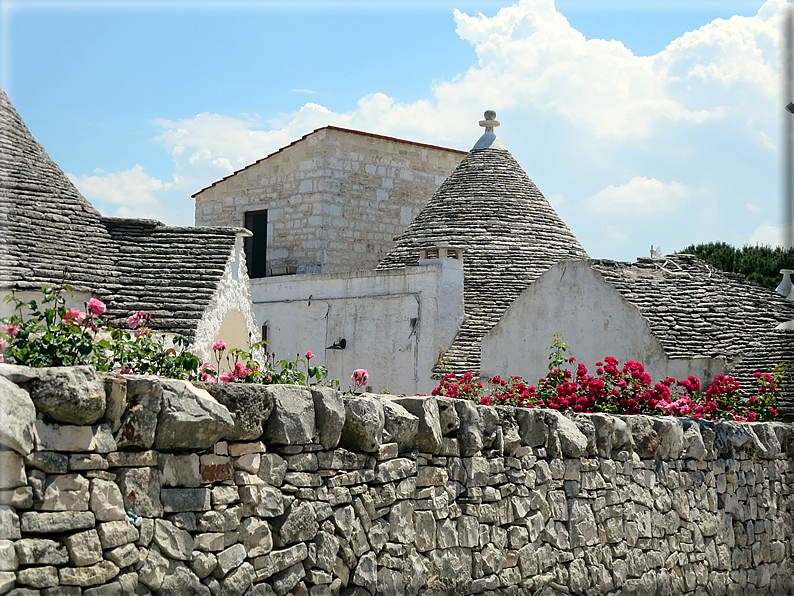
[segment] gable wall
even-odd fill
[[[640,361],[656,382],[668,377],[683,378],[692,375],[709,382],[718,374],[727,372],[724,360],[708,358],[669,359],[637,308],[626,300],[584,261],[564,261],[551,268],[520,295],[497,325],[482,339],[482,376],[519,375],[533,383],[548,373],[548,348],[552,343],[554,335],[562,335],[569,348],[568,356],[575,356],[578,362],[584,362],[592,374],[596,363],[608,355],[624,363],[628,360]]]
[[[196,225],[244,226],[244,212],[268,209],[268,267],[296,266],[298,273],[332,273],[374,268],[393,245],[393,237],[402,233],[434,191],[453,170],[465,153],[332,129],[321,129],[266,159],[199,193],[196,197]]]

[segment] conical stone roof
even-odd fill
[[[496,324],[510,305],[527,286],[559,260],[589,257],[576,238],[494,133],[495,113],[488,111],[480,125],[486,127],[486,132],[455,170],[437,190],[391,251],[378,266],[378,271],[418,265],[419,249],[444,244],[464,249],[464,298],[466,317],[453,342],[436,369],[437,373],[447,370],[458,373],[480,370],[482,336]]]
[[[69,268],[68,281],[77,291],[94,292],[109,285],[108,272],[112,271],[112,241],[108,232],[101,222],[99,213],[77,190],[64,173],[50,158],[28,129],[4,92],[0,89],[0,288],[12,290],[38,289],[45,285],[56,285],[62,280],[65,266]]]

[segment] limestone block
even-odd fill
[[[89,366],[78,366],[74,367],[54,367],[35,369],[35,376],[22,385],[28,392],[38,412],[55,422],[77,425],[89,425],[95,423],[105,414],[106,400],[104,385],[93,368]]]
[[[345,405],[340,392],[331,388],[313,387],[311,391],[314,403],[315,415],[315,422],[318,434],[318,440],[325,449],[334,449],[339,443],[345,422]]]
[[[483,424],[479,410],[471,401],[459,399],[453,402],[460,421],[460,427],[457,433],[457,437],[460,448],[460,455],[465,457],[478,454],[484,446],[483,441]]]
[[[296,564],[274,575],[272,581],[273,589],[278,596],[284,596],[296,587],[301,580],[305,577],[305,570],[302,564]]]
[[[146,556],[142,563],[142,566],[137,570],[139,579],[141,583],[153,590],[159,590],[162,584],[169,567],[169,561],[154,548],[150,548],[146,553]]]
[[[171,487],[199,487],[202,483],[202,479],[200,471],[200,460],[199,455],[195,453],[185,455],[160,454],[160,467],[163,471],[163,485]]]
[[[678,419],[670,417],[662,417],[654,420],[653,425],[654,430],[657,434],[659,445],[656,454],[657,459],[670,460],[678,459],[684,450],[685,445],[684,436],[684,430],[682,424]]]
[[[414,447],[415,438],[419,427],[419,418],[410,413],[402,406],[390,400],[382,400],[382,404],[384,416],[383,442],[398,443],[399,449],[406,450],[410,449]]]
[[[275,546],[286,546],[295,542],[313,540],[319,530],[319,526],[316,520],[314,510],[310,502],[304,501],[295,501],[284,514],[271,521],[275,533],[273,537]]]
[[[260,463],[260,453],[251,453],[232,458],[233,468],[244,471],[250,474],[257,475]],[[314,454],[306,454],[310,456]]]
[[[653,430],[654,424],[654,419],[647,416],[635,415],[630,416],[622,416],[621,418],[628,426],[632,436],[632,440],[635,450],[641,459],[654,458],[659,447],[659,440],[657,432]]]
[[[200,457],[200,463],[199,467],[201,483],[214,483],[234,479],[234,471],[232,462],[230,457],[222,455],[210,454],[205,454]]]
[[[161,488],[160,498],[166,513],[173,512],[206,511],[210,509],[210,499],[211,493],[209,488]]]
[[[472,558],[469,550],[454,547],[446,550],[438,550],[431,551],[428,558],[433,570],[438,577],[448,580],[454,585],[463,586],[471,581]],[[463,590],[455,590],[459,592]]]
[[[97,531],[95,529],[91,529],[66,536],[63,540],[68,550],[71,564],[80,567],[92,565],[102,560],[102,548]]]
[[[255,514],[261,517],[276,517],[282,515],[285,510],[285,506],[281,491],[273,487],[266,485],[252,486],[254,485],[239,486],[239,496],[241,501],[252,506]]]
[[[360,558],[351,579],[354,584],[364,587],[372,594],[377,594],[377,558],[373,552],[368,552]]]
[[[17,583],[36,589],[40,589],[53,587],[59,585],[58,573],[56,568],[52,566],[47,566],[43,567],[34,567],[22,569],[17,572]]]
[[[216,508],[221,505],[228,505],[239,501],[239,490],[237,486],[227,486],[222,485],[212,488],[211,495],[212,506]]]
[[[0,444],[24,455],[28,455],[35,448],[35,428],[36,412],[34,404],[27,392],[3,376],[2,369],[11,365],[0,364]]]
[[[264,388],[268,394],[273,400],[274,408],[264,427],[264,439],[268,444],[295,445],[309,444],[313,441],[316,431],[314,401],[311,393],[307,388],[291,385],[269,385]]]
[[[103,383],[106,397],[106,408],[104,418],[104,422],[108,424],[111,429],[114,433],[119,430],[121,424],[121,420],[127,407],[127,381],[122,377],[117,376],[113,373],[99,373],[99,376]]]
[[[184,560],[189,560],[194,544],[194,540],[190,533],[184,530],[179,529],[172,523],[166,520],[159,519],[155,519],[153,540],[165,555],[173,559]]]
[[[417,472],[416,460],[405,458],[398,458],[378,463],[375,468],[375,475],[374,482],[380,484],[388,483],[411,476],[414,476]]]
[[[334,571],[334,564],[339,547],[339,541],[334,535],[323,531],[319,531],[313,542],[314,550],[310,562],[312,566],[322,569],[330,573]],[[370,536],[370,542],[372,542],[372,536]]]
[[[277,487],[283,484],[285,475],[287,470],[287,466],[285,460],[275,453],[265,453],[260,456],[260,467],[257,475],[269,485]]]
[[[150,449],[154,443],[157,425],[157,414],[161,405],[158,400],[156,412],[146,407],[142,404],[134,404],[125,411],[120,422],[115,438],[119,449],[130,447],[137,447],[145,449]]]
[[[235,531],[239,525],[242,517],[242,507],[236,506],[224,510],[216,511],[211,510],[203,513],[197,518],[197,530],[200,532],[214,533],[219,532],[228,532]]]
[[[0,451],[0,489],[9,489],[27,485],[27,477],[25,471],[25,465],[22,456],[13,451]]]
[[[89,480],[78,474],[48,475],[42,501],[36,504],[36,509],[43,511],[87,511],[89,507],[89,490],[90,484]]]
[[[253,558],[261,556],[270,552],[273,547],[273,542],[270,528],[267,522],[257,517],[248,517],[241,520],[239,531],[239,541],[245,546],[248,558]]]
[[[163,513],[163,506],[159,496],[162,483],[162,472],[156,468],[142,467],[140,468],[120,468],[117,473],[117,482],[122,493],[125,509],[132,509],[137,515],[147,517],[160,517]]]
[[[385,420],[383,407],[381,401],[373,395],[369,394],[344,396],[345,412],[345,420],[340,439],[340,445],[353,451],[377,452],[381,444]]]
[[[25,458],[25,463],[31,467],[49,474],[65,474],[68,469],[68,456],[53,452],[43,451],[37,451],[29,454]]]
[[[232,443],[227,445],[226,448],[227,453],[223,453],[223,455],[228,455],[234,457],[238,457],[249,454],[258,454],[266,452],[266,446],[260,441],[252,441],[254,442],[238,443]],[[222,454],[217,451],[216,449],[216,454]]]
[[[93,513],[89,511],[83,512],[22,512],[20,520],[21,526],[21,530],[26,533],[42,534],[45,533],[59,533],[81,529],[89,528],[93,528],[95,524],[95,518]],[[0,508],[0,520],[4,509]]]
[[[170,561],[169,567],[158,592],[158,596],[184,596],[184,594],[194,594],[197,596],[211,596],[211,592],[208,586],[202,584],[198,578],[185,564],[180,561]],[[241,592],[238,596],[242,596]]]
[[[226,437],[234,428],[234,422],[227,408],[219,403],[206,391],[195,387],[188,382],[164,379],[160,381],[163,388],[163,407],[159,414],[154,444],[155,449],[209,449],[219,440]]]
[[[203,579],[211,574],[217,565],[217,559],[215,555],[208,552],[194,551],[191,556],[190,567],[199,579]]]
[[[683,426],[684,430],[683,437],[684,448],[681,457],[691,459],[704,460],[707,454],[707,451],[700,430],[700,426],[696,423],[692,421],[684,421]]]
[[[455,399],[446,397],[436,397],[437,401],[439,413],[439,419],[441,427],[442,435],[446,435],[459,429],[461,422],[455,407]]]
[[[254,566],[258,579],[267,579],[273,575],[305,560],[308,555],[308,549],[305,543],[299,543],[291,547],[285,549],[272,551],[268,555],[259,557],[254,560]]]
[[[588,440],[575,423],[559,412],[552,410],[544,411],[546,424],[551,432],[555,435],[558,442],[561,452],[564,457],[583,457],[587,455]]]
[[[424,453],[437,453],[441,445],[442,433],[437,400],[435,397],[402,397],[393,399],[394,402],[402,406],[412,414],[419,418],[419,426],[415,440],[415,447]]]
[[[76,454],[69,457],[68,470],[70,471],[105,470],[109,467],[107,461],[101,454]]]
[[[12,571],[18,568],[19,564],[19,560],[13,541],[4,539],[0,541],[0,571]]]
[[[246,558],[246,548],[241,544],[237,543],[217,554],[216,558],[217,564],[213,573],[214,577],[221,579],[230,571],[234,568],[238,567]]]
[[[408,544],[414,542],[415,538],[415,533],[413,521],[413,515],[414,509],[411,501],[399,501],[392,506],[388,517],[390,526],[390,537],[392,541],[404,544]]]
[[[4,593],[4,594],[13,588],[15,583],[16,577],[16,573],[12,571],[0,571],[0,593]]]
[[[41,420],[36,420],[35,425],[37,437],[36,449],[46,451],[75,452],[85,452],[108,453],[116,450],[116,444],[108,425],[102,424],[91,426],[79,426],[48,424]]]
[[[97,526],[97,532],[103,549],[109,549],[118,547],[130,543],[136,542],[139,538],[139,531],[134,525],[126,521],[110,521],[102,523]]]
[[[221,552],[225,547],[225,539],[223,533],[213,532],[209,532],[196,535],[194,541],[194,549],[196,550],[214,552]]]
[[[125,520],[124,500],[121,491],[115,482],[94,478],[91,482],[89,501],[89,506],[98,521],[102,521]]]
[[[204,389],[219,403],[226,407],[234,422],[234,427],[223,435],[230,440],[241,441],[258,439],[263,434],[263,425],[271,414],[274,404],[272,397],[262,385],[252,384],[222,383],[195,383]]]
[[[127,544],[115,548],[105,553],[105,558],[110,560],[120,568],[124,568],[138,563],[140,559],[140,554],[138,548],[133,544]]]
[[[585,546],[591,546],[599,543],[599,538],[598,531],[594,515],[590,506],[586,500],[582,499],[571,499],[568,503],[568,529],[570,541],[572,547]]]
[[[404,572],[405,578],[407,582],[405,589],[405,596],[417,596],[422,588],[426,585],[429,578],[429,570],[422,557],[412,550],[408,558],[406,568]]]

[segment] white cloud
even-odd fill
[[[310,89],[292,89],[291,92],[296,93],[313,94],[317,94],[317,92]]]
[[[768,0],[755,16],[718,19],[673,41],[657,55],[637,57],[620,42],[586,38],[557,11],[552,0],[522,0],[490,17],[454,12],[458,35],[472,45],[477,58],[470,68],[450,80],[435,84],[427,98],[405,103],[374,89],[344,112],[333,111],[313,100],[296,111],[262,118],[205,113],[186,118],[154,121],[163,131],[155,138],[164,144],[175,165],[170,191],[184,198],[319,127],[334,125],[463,149],[470,147],[478,134],[476,123],[485,108],[496,109],[503,124],[500,136],[510,135],[509,150],[534,155],[560,150],[556,172],[542,172],[553,183],[543,189],[586,246],[588,235],[626,245],[635,240],[641,245],[629,250],[647,252],[644,239],[661,224],[648,218],[629,229],[614,225],[614,215],[624,213],[657,214],[666,217],[665,244],[685,246],[701,234],[744,239],[754,232],[745,207],[749,196],[773,195],[776,161],[765,154],[754,164],[755,151],[775,151],[779,118],[777,107],[780,16],[785,0]],[[737,181],[739,176],[756,181],[751,193]],[[142,185],[143,194],[157,198],[159,190]],[[521,158],[529,173],[538,166]],[[573,147],[577,154],[570,157],[562,152]],[[587,247],[595,257],[604,249]],[[588,190],[575,179],[588,179]],[[586,199],[594,187],[603,189]],[[641,176],[650,171],[660,179]],[[629,182],[607,187],[614,180]]]
[[[760,212],[762,208],[757,205],[750,203],[749,202],[746,206],[749,211],[756,212]]]
[[[692,193],[691,189],[677,182],[666,184],[654,178],[640,177],[634,177],[628,183],[618,186],[610,185],[587,199],[585,203],[590,210],[597,212],[612,215],[622,215],[631,217],[675,210],[690,199]]]
[[[764,222],[754,230],[748,241],[749,245],[765,245],[774,247],[783,246],[784,230],[784,226],[776,226],[772,225],[768,222]],[[794,225],[794,221],[789,225],[789,229]]]
[[[157,195],[172,189],[172,184],[150,176],[144,172],[142,166],[137,164],[131,169],[119,172],[108,173],[98,168],[93,176],[76,176],[72,174],[66,174],[72,182],[85,197],[94,202],[99,203],[104,214],[126,217],[161,217],[162,207]],[[107,210],[108,205],[119,205],[112,214]]]

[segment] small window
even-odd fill
[[[259,278],[266,277],[267,273],[267,256],[266,252],[267,242],[267,210],[245,213],[245,227],[253,233],[253,236],[244,239],[244,246],[248,270],[250,278]]]

